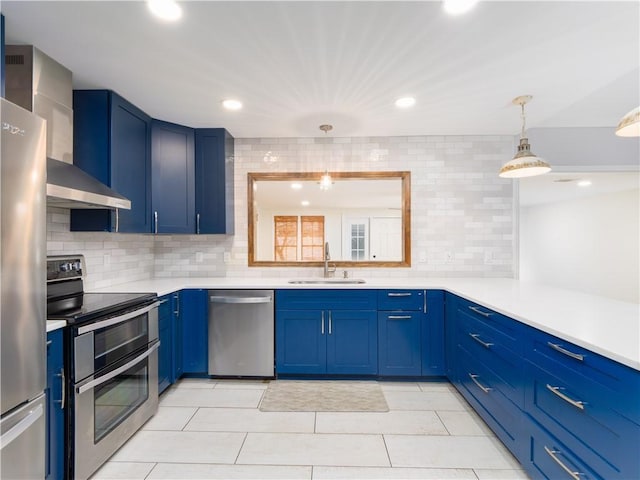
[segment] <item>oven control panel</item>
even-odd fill
[[[54,281],[81,278],[83,277],[84,265],[84,257],[81,255],[75,255],[73,256],[51,256],[47,257],[47,281],[50,282]]]

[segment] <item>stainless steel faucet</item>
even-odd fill
[[[329,242],[325,242],[324,251],[324,270],[323,274],[324,278],[327,278],[332,277],[336,270],[336,266],[335,265],[331,266],[329,266],[330,257],[329,248]]]

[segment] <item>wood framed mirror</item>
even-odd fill
[[[248,266],[322,266],[324,261],[324,244],[329,242],[330,263],[339,267],[409,267],[411,263],[411,212],[410,171],[391,171],[387,172],[318,172],[248,173]],[[320,188],[321,177],[328,173],[331,179],[327,189]]]

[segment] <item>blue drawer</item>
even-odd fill
[[[406,311],[426,311],[426,298],[424,290],[378,290],[377,296],[378,306],[378,310],[387,311],[401,310]]]
[[[523,325],[517,321],[486,308],[475,304],[461,298],[457,303],[457,310],[459,318],[459,322],[464,322],[469,328],[480,329],[479,332],[490,337],[496,342],[520,356],[524,353],[524,346],[522,340],[522,331]]]
[[[472,355],[459,345],[456,351],[458,363],[459,390],[505,445],[520,459],[524,451],[524,434],[522,428],[523,412],[495,386],[501,381],[497,374],[480,363],[476,362]]]
[[[529,363],[526,368],[529,381],[525,396],[525,407],[527,413],[556,438],[564,444],[594,470],[605,478],[640,478],[640,463],[638,459],[638,445],[640,445],[640,427],[620,414],[615,408],[617,395],[613,392],[600,388],[587,387],[583,382],[566,381]],[[619,475],[625,471],[624,477]]]

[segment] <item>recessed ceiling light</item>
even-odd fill
[[[416,102],[415,98],[411,97],[404,97],[397,99],[395,102],[395,106],[401,108],[407,108],[413,106]]]
[[[470,10],[474,7],[478,0],[443,0],[443,7],[446,12],[452,15],[457,15],[468,12]]]
[[[591,184],[593,183],[589,180],[581,180],[577,182],[577,186],[581,187],[585,187],[593,185]]]
[[[159,18],[163,20],[170,21],[175,21],[181,18],[182,14],[182,10],[180,6],[173,0],[147,0],[148,7],[151,12]]]
[[[299,190],[303,188],[303,185],[299,183],[292,183],[291,186],[291,188],[295,190]]]
[[[238,110],[242,108],[243,104],[239,100],[231,99],[227,99],[222,102],[223,107],[229,110]]]
[[[311,203],[307,200],[303,200],[302,202],[301,200],[301,205],[304,206],[309,206],[310,204]]]

